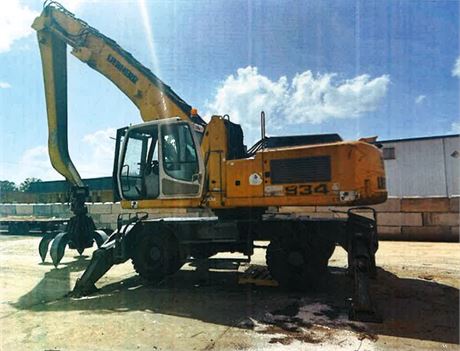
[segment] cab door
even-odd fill
[[[200,197],[203,184],[204,167],[198,142],[195,133],[188,122],[179,122],[177,123],[166,123],[160,125],[161,165],[161,191],[163,196],[169,198]]]

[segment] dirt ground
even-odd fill
[[[238,284],[237,263],[219,261],[209,267],[187,265],[179,272],[155,287],[141,280],[134,272],[129,262],[115,267],[97,284],[102,289],[90,297],[75,299],[65,297],[88,264],[89,256],[78,257],[70,249],[57,269],[48,260],[42,265],[37,250],[40,237],[0,235],[0,350],[271,350],[459,350],[460,244],[446,243],[382,242],[377,256],[378,276],[372,287],[376,303],[383,318],[382,324],[350,322],[347,317],[352,282],[345,276],[346,253],[338,247],[330,262],[331,272],[328,285],[323,290],[301,295],[287,292],[275,287],[258,287]],[[251,263],[264,265],[264,250],[257,249]],[[224,257],[238,257],[228,254]]]

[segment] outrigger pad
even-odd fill
[[[67,232],[62,232],[55,237],[51,245],[50,251],[50,255],[52,259],[52,261],[55,267],[59,264],[64,254],[66,246],[69,242],[69,236]]]
[[[363,311],[357,310],[352,307],[349,312],[349,319],[353,321],[356,321],[368,323],[368,322],[373,323],[382,323],[383,321],[382,317],[375,312],[376,311]]]
[[[44,234],[39,244],[39,252],[42,262],[44,262],[48,251],[49,245],[50,242],[56,237],[57,233],[55,232],[48,232]]]

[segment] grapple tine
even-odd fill
[[[68,244],[69,240],[69,238],[68,233],[64,232],[59,234],[58,234],[53,241],[51,245],[50,251],[50,255],[52,259],[52,261],[55,267],[57,267],[57,266],[64,255],[66,245]]]
[[[39,244],[39,252],[42,262],[44,262],[48,251],[49,243],[56,237],[56,233],[54,232],[48,232],[44,234]]]
[[[98,247],[99,249],[103,243],[107,241],[108,237],[108,235],[102,230],[95,230],[93,233],[93,237]]]

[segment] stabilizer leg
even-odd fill
[[[97,291],[95,284],[114,264],[114,246],[109,248],[100,248],[94,252],[88,267],[83,274],[77,281],[73,290],[70,294],[70,296],[77,297],[85,296]]]
[[[349,216],[347,225],[348,235],[348,244],[349,272],[353,279],[353,298],[349,316],[350,320],[381,323],[382,319],[377,313],[372,300],[370,290],[370,278],[376,276],[375,257],[375,253],[378,247],[378,241],[376,229],[375,212],[373,209],[374,220],[356,214],[349,211]]]
[[[76,297],[85,296],[97,291],[95,284],[113,265],[125,262],[132,256],[127,247],[131,246],[136,231],[141,220],[146,218],[145,216],[140,218],[136,215],[128,225],[121,226],[108,237],[103,231],[94,231],[94,237],[100,248],[95,251],[88,266],[83,274],[77,281],[73,290],[69,295]]]
[[[370,261],[364,257],[358,257],[354,259],[353,268],[353,296],[351,308],[349,314],[349,319],[352,320],[364,322],[370,322],[381,323],[382,319],[377,313],[371,298],[370,291],[370,283],[369,283],[371,272]]]

